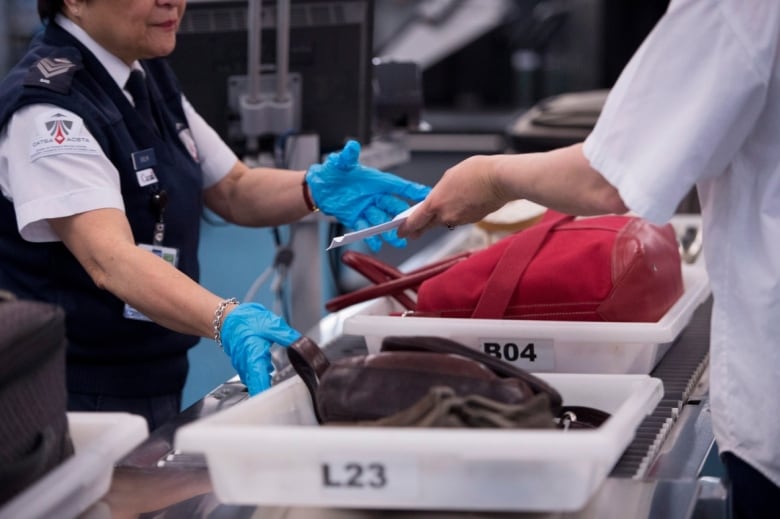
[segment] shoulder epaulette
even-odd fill
[[[44,88],[61,93],[67,93],[70,88],[74,73],[81,68],[81,63],[76,63],[66,57],[61,57],[49,56],[41,59],[34,63],[29,69],[24,81],[24,85]]]

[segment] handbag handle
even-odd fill
[[[406,301],[397,297],[403,295],[404,290],[415,289],[425,280],[447,270],[452,266],[470,256],[471,252],[463,252],[406,273],[398,271],[367,255],[354,251],[346,251],[342,260],[373,282],[379,279],[378,284],[335,297],[326,302],[325,306],[328,311],[337,311],[357,303],[383,296],[395,297],[407,310],[414,310],[416,305],[410,298],[406,297]],[[381,280],[381,275],[398,275],[393,279]]]
[[[347,251],[342,256],[342,262],[364,276],[375,285],[379,285],[386,282],[403,277],[404,274],[396,268],[379,260],[375,257],[353,251]],[[393,298],[406,309],[414,309],[415,305],[415,301],[403,291],[399,291],[388,295]]]
[[[319,380],[321,377],[330,366],[330,362],[318,345],[311,339],[305,336],[303,336],[292,343],[286,350],[289,361],[295,372],[300,376],[307,388],[311,398],[314,403],[313,407],[314,413],[318,423],[322,422],[317,409],[316,400],[316,392],[319,385]]]
[[[563,223],[574,220],[574,216],[548,210],[541,221],[537,224],[510,237],[511,243],[507,246],[488,279],[471,317],[483,319],[502,319],[514,293],[528,266],[541,248],[547,237],[553,229]]]

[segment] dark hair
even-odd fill
[[[64,0],[37,0],[37,8],[40,19],[44,22],[52,21],[55,17],[62,9]]]

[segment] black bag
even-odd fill
[[[73,453],[73,447],[69,433],[66,410],[67,394],[65,379],[65,340],[64,311],[57,306],[39,302],[16,300],[12,294],[0,290],[0,404],[0,506],[29,486]]]
[[[609,416],[597,410],[580,408],[573,414],[571,409],[563,406],[561,395],[543,380],[523,370],[451,340],[439,337],[385,337],[380,353],[347,357],[331,363],[317,344],[305,337],[293,343],[287,350],[290,363],[309,389],[316,417],[321,424],[395,426],[419,426],[423,424],[439,427],[499,427],[552,428],[558,425],[570,427],[596,427]]]

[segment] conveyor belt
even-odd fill
[[[610,477],[637,478],[644,477],[649,467],[678,417],[707,363],[709,350],[709,332],[712,303],[711,297],[694,312],[689,324],[680,335],[652,372],[651,376],[659,378],[664,382],[664,397],[653,412],[640,425],[633,441],[626,450],[612,471]]]

